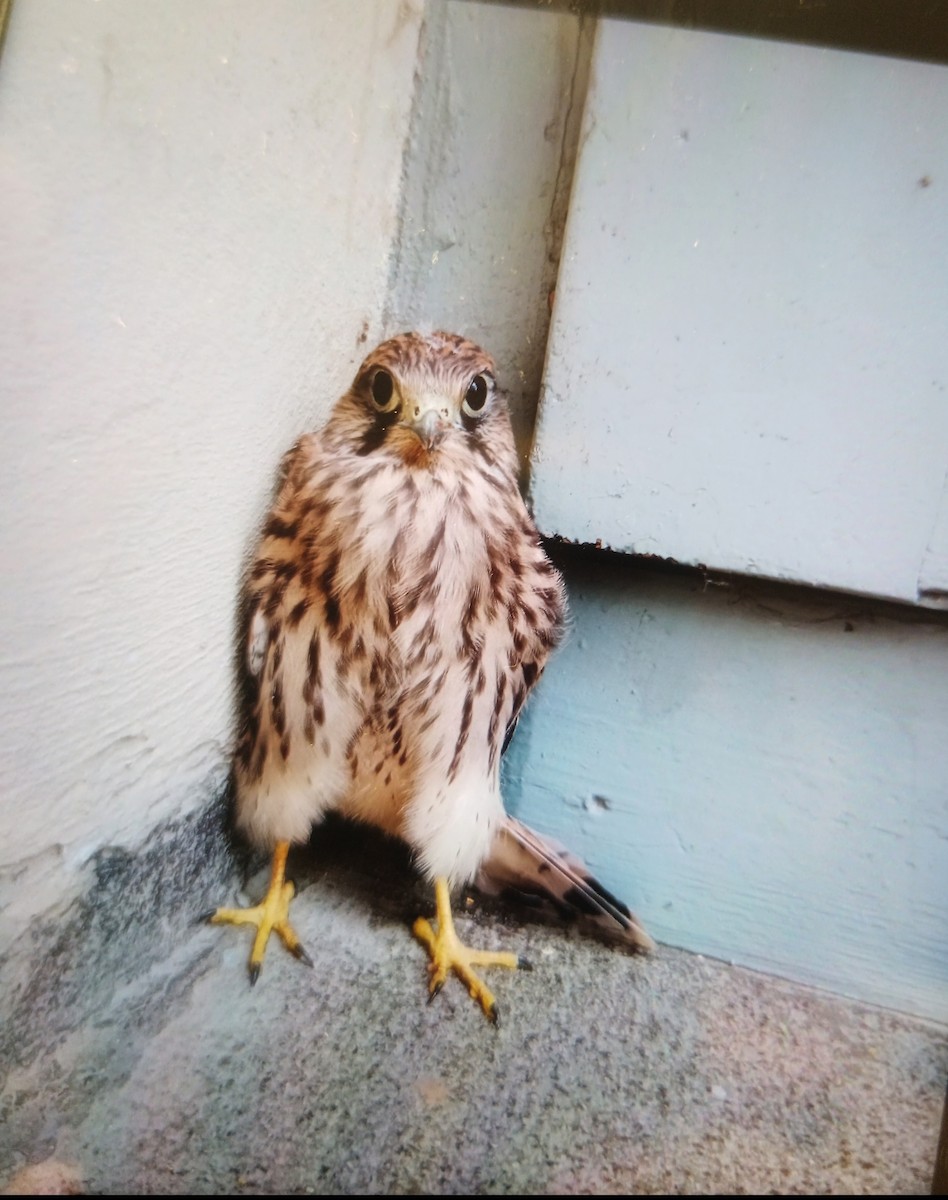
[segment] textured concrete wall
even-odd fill
[[[0,900],[4,943],[36,912],[81,885],[83,864],[102,843],[133,846],[158,821],[200,803],[224,778],[230,733],[233,613],[239,573],[282,451],[342,392],[366,346],[380,333],[423,6],[410,0],[323,0],[320,4],[168,1],[158,5],[86,0],[28,0],[13,7],[0,70],[0,378],[4,423],[0,454],[0,551],[6,579],[0,594]]]

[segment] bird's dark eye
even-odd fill
[[[373,377],[371,385],[372,400],[380,411],[390,411],[396,402],[393,377],[386,369],[378,369]]]
[[[487,379],[483,374],[478,374],[471,382],[465,395],[462,408],[469,415],[475,415],[481,412],[486,404],[489,389]]]

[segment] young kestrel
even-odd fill
[[[518,956],[471,951],[454,934],[449,891],[481,874],[481,881],[550,897],[558,905],[594,915],[637,949],[652,944],[633,916],[572,859],[505,814],[499,789],[499,762],[524,703],[561,635],[565,608],[564,584],[545,554],[518,489],[516,453],[505,400],[494,384],[494,362],[480,347],[458,335],[406,333],[380,344],[366,359],[320,433],[304,435],[284,459],[278,496],[265,525],[246,588],[246,707],[235,763],[238,824],[254,843],[274,850],[271,880],[264,902],[251,909],[219,909],[210,920],[257,926],[249,973],[255,982],[271,930],[299,958],[310,962],[287,918],[293,887],[283,879],[287,850],[331,809],[404,838],[435,887],[437,928],[420,918],[413,930],[429,949],[430,992],[438,992],[453,969],[492,1020],[497,1006],[474,966],[518,966]]]

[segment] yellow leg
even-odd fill
[[[299,960],[312,968],[313,964],[288,920],[289,905],[295,893],[294,883],[285,881],[285,866],[290,842],[280,841],[275,847],[268,890],[261,904],[247,908],[220,908],[207,916],[210,923],[251,924],[257,929],[249,961],[249,973],[251,985],[255,984],[259,976],[268,939],[271,932],[276,932],[287,949]]]
[[[497,1024],[498,1010],[493,994],[473,970],[473,966],[502,966],[513,969],[529,969],[529,963],[512,953],[473,950],[461,943],[454,929],[448,885],[445,878],[439,876],[435,881],[435,893],[438,928],[437,933],[427,919],[419,918],[414,922],[413,933],[428,949],[431,960],[429,964],[429,1003],[441,990],[452,969],[467,988],[471,997],[479,1003],[488,1019]]]

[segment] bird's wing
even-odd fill
[[[298,550],[294,540],[299,528],[301,505],[307,481],[320,448],[318,435],[308,434],[300,438],[282,460],[276,482],[276,494],[243,584],[238,619],[240,632],[237,674],[240,727],[236,750],[238,778],[259,777],[272,733],[277,747],[283,739],[279,729],[274,730],[274,689],[265,687],[268,677],[273,682],[273,658],[283,651],[274,634],[279,627],[291,587],[294,604],[300,603]],[[276,692],[282,698],[282,688]]]
[[[251,675],[258,675],[263,665],[261,653],[267,649],[269,624],[283,603],[288,586],[298,574],[298,547],[293,542],[299,530],[303,494],[320,448],[318,435],[306,434],[283,456],[277,476],[276,495],[260,538],[245,586],[246,663]]]
[[[482,865],[476,880],[476,888],[489,895],[502,895],[533,907],[550,906],[563,918],[577,921],[590,931],[608,940],[621,943],[638,952],[653,950],[655,944],[629,908],[603,887],[580,859],[556,843],[538,834],[520,821],[507,816],[496,834],[488,858]]]

